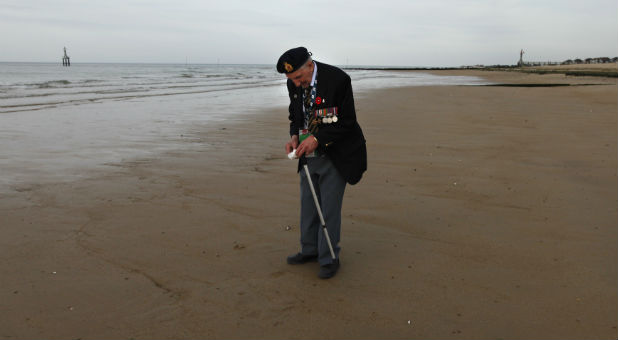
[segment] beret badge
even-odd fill
[[[292,72],[293,68],[293,66],[286,62],[284,63],[284,67],[287,73]]]

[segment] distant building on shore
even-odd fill
[[[561,63],[562,65],[583,64],[598,64],[613,63],[617,63],[618,61],[618,57],[611,58],[607,57],[599,57],[597,58],[587,58],[584,60],[578,58],[573,60],[570,59],[565,61]]]

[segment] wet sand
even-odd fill
[[[318,265],[288,266],[284,257],[298,250],[298,180],[295,163],[287,160],[283,146],[288,137],[286,108],[238,121],[205,127],[190,149],[114,165],[114,170],[91,173],[88,178],[67,183],[21,185],[0,197],[2,234],[0,252],[0,338],[84,339],[251,338],[292,339],[334,338],[437,339],[574,339],[578,338],[615,339],[617,335],[618,233],[617,127],[618,93],[615,79],[475,71],[444,71],[439,74],[479,75],[498,83],[564,83],[601,85],[536,88],[468,86],[413,87],[356,93],[358,116],[368,142],[369,171],[357,186],[347,186],[343,212],[341,269],[333,280],[317,279]]]

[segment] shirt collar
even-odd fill
[[[313,61],[312,61],[314,65],[313,75],[312,76],[312,80],[310,86],[315,86],[317,73],[317,64]]]

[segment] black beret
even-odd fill
[[[282,54],[278,61],[276,66],[279,73],[291,73],[295,71],[301,67],[309,58],[312,54],[304,47],[298,47],[289,50]]]

